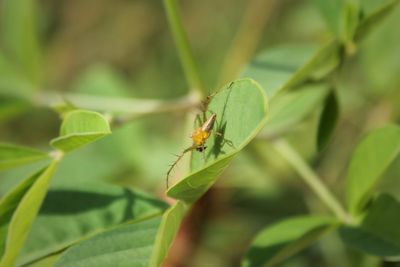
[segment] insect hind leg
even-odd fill
[[[197,147],[192,146],[187,148],[181,153],[182,154],[177,155],[176,154],[177,158],[170,166],[170,167],[167,172],[166,177],[166,187],[168,190],[169,186],[169,178],[170,174],[175,167],[178,163],[183,157],[186,153],[191,151],[195,149]]]

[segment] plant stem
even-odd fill
[[[76,107],[86,109],[114,114],[112,121],[118,125],[125,123],[133,119],[143,116],[167,112],[186,110],[195,107],[198,100],[194,95],[190,94],[181,98],[170,100],[142,99],[107,97],[82,94],[62,94],[43,92],[41,92],[35,96],[32,101],[35,105],[50,107],[55,106],[58,104],[69,103]]]
[[[199,73],[191,48],[189,44],[188,39],[183,28],[182,22],[179,14],[176,0],[164,0],[164,5],[168,21],[173,34],[174,40],[177,47],[178,52],[185,75],[188,83],[192,91],[196,91],[200,96],[204,96],[207,92],[200,77]]]
[[[243,19],[235,36],[232,44],[226,55],[223,65],[218,84],[219,87],[233,79],[237,78],[241,69],[248,61],[253,54],[257,46],[262,35],[263,30],[271,12],[272,6],[275,0],[254,0],[249,2],[248,6]]]
[[[308,165],[303,159],[292,147],[292,146],[282,139],[278,139],[274,144],[275,149],[287,160],[303,179],[311,188],[314,192],[337,217],[344,222],[349,223],[350,221],[350,217],[343,208],[339,202],[334,196],[330,190],[323,184],[321,180],[317,175]]]

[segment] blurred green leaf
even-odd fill
[[[51,145],[56,148],[65,151],[63,152],[68,152],[75,149],[85,145],[105,136],[111,134],[110,126],[106,118],[100,114],[95,112],[82,110],[75,110],[68,113],[65,117],[61,126],[60,137],[56,138],[51,141]]]
[[[22,182],[13,190],[6,195],[0,203],[0,255],[2,255],[0,262],[0,267],[6,267],[13,266],[18,255],[26,239],[32,224],[38,212],[43,200],[47,192],[48,187],[52,177],[56,169],[58,162],[54,161],[49,165]]]
[[[27,147],[19,146],[11,144],[0,143],[0,170],[12,168],[22,165],[28,164],[32,162],[39,161],[44,159],[48,159],[49,157],[48,153],[31,148]]]
[[[284,92],[278,95],[271,101],[269,118],[262,132],[263,136],[272,137],[281,134],[288,130],[291,130],[294,125],[304,119],[313,112],[317,110],[319,106],[323,101],[328,92],[328,87],[324,84],[313,84],[304,86],[292,91]]]
[[[320,78],[333,69],[338,64],[338,46],[336,42],[331,41],[321,47],[314,45],[299,44],[287,45],[283,45],[269,49],[255,57],[247,67],[242,76],[252,78],[261,84],[270,99],[279,91],[292,87],[309,77],[315,75]]]
[[[0,122],[3,122],[8,121],[14,118],[29,109],[30,105],[28,102],[20,99],[0,96]]]
[[[353,41],[355,30],[358,24],[359,10],[359,0],[313,0],[316,6],[324,17],[328,27],[336,36],[340,40],[344,43],[348,43]]]
[[[3,0],[1,3],[1,33],[1,42],[7,55],[23,69],[26,77],[35,84],[39,83],[40,69],[41,67],[38,37],[36,26],[37,19],[36,15],[37,7],[37,1],[33,0]]]
[[[271,266],[275,266],[279,263],[310,245],[318,239],[321,235],[334,227],[338,223],[335,219],[327,217],[317,217],[305,216],[303,217],[299,217],[291,218],[268,227],[261,231],[253,241],[250,248],[245,257],[241,266],[246,267]]]
[[[208,148],[204,152],[204,156],[208,162],[204,162],[203,154],[196,151],[192,151],[192,173],[187,176],[167,191],[168,195],[174,198],[190,202],[194,202],[212,186],[218,177],[229,164],[236,153],[249,143],[262,128],[266,122],[267,112],[267,99],[262,89],[257,83],[250,79],[242,79],[236,81],[225,87],[216,94],[209,106],[209,110],[217,114],[217,122],[214,130],[223,134],[223,136],[218,136],[211,134],[209,139],[206,144]],[[233,147],[223,143],[223,138],[232,142]]]
[[[381,257],[400,257],[400,229],[399,225],[400,219],[400,203],[390,195],[382,194],[376,199],[368,209],[366,214],[360,226],[356,227],[344,226],[339,229],[340,236],[345,243],[350,246],[369,254]]]
[[[379,178],[384,171],[400,152],[400,127],[396,125],[390,125],[388,126],[374,130],[367,135],[358,145],[352,157],[349,167],[347,178],[346,192],[347,194],[347,202],[349,210],[352,214],[357,214],[362,210]]]
[[[93,234],[123,223],[141,220],[158,215],[167,208],[166,204],[143,193],[132,191],[128,189],[98,182],[82,182],[78,183],[74,182],[52,188],[48,193],[44,201],[37,218],[34,223],[18,261],[19,264],[22,265],[61,250]]]
[[[362,18],[361,22],[357,28],[355,38],[358,42],[370,33],[372,29],[378,25],[383,19],[387,17],[388,14],[394,10],[396,5],[400,2],[399,0],[384,0],[380,1],[372,0],[364,0],[360,2]]]
[[[160,266],[166,256],[171,245],[179,229],[181,222],[185,215],[188,208],[182,201],[177,201],[174,205],[169,208],[164,214],[159,228],[157,234],[155,242],[154,247],[148,267],[156,267]]]
[[[318,150],[320,151],[325,148],[329,141],[332,135],[338,120],[339,114],[339,105],[336,93],[332,90],[325,100],[325,105],[320,117],[318,128],[317,143]]]
[[[400,23],[400,5],[398,5],[394,8],[389,9],[394,11],[370,34],[360,43],[360,65],[363,71],[363,75],[366,80],[366,89],[373,93],[375,95],[384,95],[396,90],[400,82],[400,78],[398,74],[400,71],[400,53],[398,53],[398,43],[400,43],[400,36],[398,33],[398,26]]]
[[[138,222],[117,227],[113,229],[96,235],[69,248],[65,252],[55,264],[55,267],[73,266],[92,267],[124,266],[147,267],[153,249],[157,231],[161,221],[160,217],[154,218]]]

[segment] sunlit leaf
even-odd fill
[[[68,113],[65,117],[61,126],[60,137],[56,138],[51,141],[51,145],[56,148],[67,152],[80,147],[87,144],[95,141],[111,133],[110,127],[107,119],[100,114],[95,112],[82,110],[76,110]]]
[[[58,162],[54,161],[48,166],[22,182],[13,190],[6,195],[0,203],[0,255],[2,255],[0,263],[0,267],[6,267],[13,266],[18,255],[26,239],[32,224],[37,214],[48,189],[49,184],[57,166]]]
[[[19,146],[11,144],[0,143],[0,170],[8,169],[22,165],[28,164],[33,162],[49,158],[48,153],[31,148],[27,147]]]
[[[384,171],[400,152],[400,127],[396,125],[390,125],[370,132],[357,147],[352,157],[349,168],[347,178],[347,184],[346,188],[348,208],[352,214],[358,214],[362,209],[369,197],[374,187],[377,183],[380,177]]]
[[[214,129],[224,136],[218,136],[212,133],[206,144],[207,148],[203,155],[197,151],[192,151],[192,173],[185,177],[168,191],[169,196],[189,202],[194,202],[211,187],[236,154],[253,139],[265,124],[267,116],[267,108],[266,97],[263,91],[256,82],[250,79],[242,79],[234,82],[230,85],[225,87],[216,94],[209,106],[209,110],[217,114],[217,124]],[[223,144],[223,139],[230,141],[231,145]],[[206,164],[203,159],[207,160]]]
[[[242,267],[274,266],[284,260],[310,245],[318,239],[321,235],[334,227],[337,223],[336,219],[325,217],[317,217],[306,216],[302,217],[297,217],[288,219],[268,227],[261,231],[253,241],[248,252],[243,260]]]

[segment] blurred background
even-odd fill
[[[22,100],[16,96],[17,91],[2,85],[0,91],[0,141],[50,150],[47,141],[57,136],[60,123],[58,114],[50,108],[48,99],[55,93],[91,94],[101,96],[135,98],[174,99],[188,93],[188,88],[164,12],[162,1],[130,0],[100,0],[60,1],[42,0],[37,2],[39,40],[43,59],[39,87],[23,91],[31,100]],[[212,189],[196,205],[185,222],[165,266],[237,266],[254,235],[264,226],[290,216],[312,213],[328,213],[321,203],[291,168],[267,142],[255,140],[238,156]],[[337,86],[341,113],[332,141],[322,153],[316,153],[315,137],[322,104],[284,135],[307,160],[333,192],[343,201],[344,182],[348,161],[356,144],[368,130],[390,123],[400,122],[400,37],[398,29],[400,22],[399,5],[359,46],[355,55],[347,59],[341,71]],[[190,140],[185,129],[185,114],[180,111],[138,118],[114,130],[111,136],[66,156],[52,184],[85,180],[98,180],[141,189],[164,199],[165,174],[174,157]],[[181,14],[201,75],[210,91],[214,90],[226,53],[232,42],[247,8],[253,1],[204,0],[200,1],[180,1]],[[279,0],[272,6],[256,52],[282,44],[293,43],[323,43],[331,36],[326,23],[312,0]],[[379,260],[345,248],[335,234],[329,234],[315,245],[281,265],[287,267],[318,266],[326,267],[347,266],[380,266]],[[0,173],[0,196],[42,164],[36,164],[14,170]],[[381,189],[400,197],[400,158],[386,172]],[[7,75],[0,56],[0,74]]]

